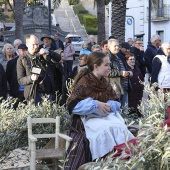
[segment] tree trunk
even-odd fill
[[[97,3],[97,10],[98,24],[98,44],[101,44],[101,41],[105,40],[105,0],[98,0],[96,1]]]
[[[16,39],[20,39],[24,42],[23,27],[23,17],[24,11],[23,13],[24,7],[24,0],[15,0],[15,8],[14,6],[15,12],[15,35]]]
[[[126,6],[127,0],[112,0],[112,16],[111,21],[112,19],[111,33],[115,38],[119,40],[119,43],[121,43],[125,41],[125,27],[126,11]]]
[[[12,4],[11,4],[9,0],[7,0],[7,2],[9,6],[13,13],[14,13],[14,9]]]

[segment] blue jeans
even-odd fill
[[[128,111],[128,91],[125,91],[124,89],[124,93],[125,94],[121,95],[120,99],[122,111],[122,113],[126,113],[124,112]]]

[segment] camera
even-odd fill
[[[41,57],[39,53],[37,53],[32,59],[32,61],[39,60],[41,59]]]

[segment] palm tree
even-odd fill
[[[105,35],[105,0],[95,0],[97,6],[97,10],[98,26],[98,44],[100,44],[104,39],[105,41],[106,36]]]
[[[24,37],[23,34],[23,14],[24,6],[25,4],[23,0],[15,0],[14,7],[15,15],[14,13],[15,19],[15,36],[17,39],[21,39],[22,41],[24,40],[23,37]]]
[[[125,24],[126,10],[126,6],[127,0],[114,0],[110,1],[112,2],[112,15],[111,19],[112,23],[110,24],[112,24],[111,29],[111,33],[115,38],[119,40],[120,44],[121,43],[125,41]]]
[[[112,4],[112,17],[111,19],[112,21],[111,34],[116,37],[115,38],[119,40],[120,43],[124,41],[125,39],[125,26],[126,12],[126,8],[127,0],[111,0]],[[151,2],[152,9],[153,8],[157,7],[159,3],[159,0],[150,0]]]

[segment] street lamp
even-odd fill
[[[149,1],[149,2],[148,6],[149,4],[148,11],[148,43],[150,43],[151,33],[151,0],[147,0]]]
[[[49,23],[48,21],[49,27],[49,35],[51,35],[51,0],[48,0],[48,11]]]

